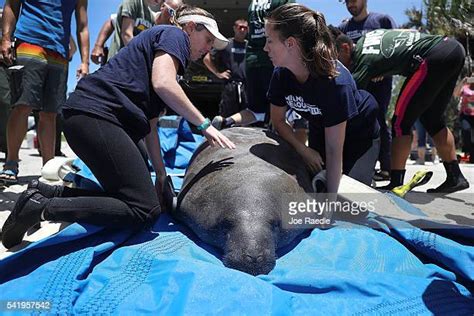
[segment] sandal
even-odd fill
[[[19,166],[17,161],[10,160],[5,162],[4,166],[2,171],[0,171],[0,183],[6,186],[17,184],[18,184],[18,180]]]

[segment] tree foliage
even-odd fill
[[[414,28],[426,31],[432,34],[437,34],[454,36],[459,37],[464,37],[467,31],[472,37],[474,34],[474,30],[473,26],[474,20],[474,1],[470,0],[423,0],[423,7],[420,9],[413,7],[404,11],[410,21],[401,26],[405,28]]]

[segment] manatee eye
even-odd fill
[[[223,219],[220,224],[221,228],[222,229],[226,231],[230,230],[232,227],[232,222],[228,219]]]
[[[273,220],[271,223],[272,228],[273,230],[278,229],[280,229],[281,223],[281,222],[277,220]]]

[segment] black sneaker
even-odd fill
[[[35,189],[39,191],[43,196],[47,198],[51,198],[60,196],[60,193],[59,186],[53,185],[49,185],[40,181],[36,179],[30,181],[27,187],[27,189]]]
[[[41,195],[37,189],[28,189],[22,193],[16,203],[11,213],[4,224],[2,230],[2,243],[7,249],[21,243],[24,235],[28,230],[30,228],[41,221],[41,214],[49,201],[49,200]]]
[[[390,179],[390,172],[388,171],[383,170],[379,170],[374,174],[373,179],[375,181],[389,181]]]
[[[447,178],[441,185],[436,188],[429,189],[428,188],[427,193],[442,193],[447,194],[452,193],[466,189],[470,186],[468,182],[464,176],[459,176],[456,180]]]

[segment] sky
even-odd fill
[[[88,0],[88,15],[90,39],[91,50],[102,25],[107,18],[111,14],[116,12],[118,6],[122,0]],[[420,8],[423,0],[398,0],[394,1],[386,0],[368,0],[368,5],[369,11],[391,14],[397,24],[404,24],[408,19],[404,13],[406,9],[414,7]],[[349,16],[344,4],[336,0],[297,0],[297,2],[305,5],[315,10],[322,12],[325,16],[328,24],[338,25],[341,20]],[[72,91],[76,84],[75,72],[80,62],[79,52],[77,52],[70,64],[70,69],[68,81],[68,91]],[[91,62],[90,65],[90,72],[95,71],[98,67]],[[73,18],[72,25],[72,34],[75,34],[75,21]],[[3,7],[5,0],[0,0],[1,7]]]

